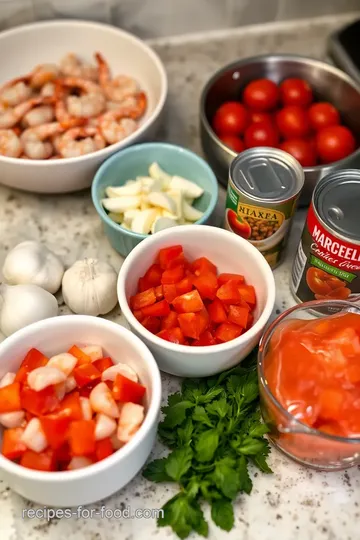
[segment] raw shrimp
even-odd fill
[[[111,381],[115,381],[117,375],[120,374],[129,379],[135,382],[139,381],[137,375],[133,369],[126,364],[118,363],[104,370],[101,377],[103,381],[109,380]]]
[[[70,129],[62,135],[61,139],[56,143],[59,153],[65,158],[78,157],[101,149],[105,147],[105,142],[104,138],[96,127],[88,126],[78,127]]]
[[[101,86],[107,98],[112,101],[117,102],[123,101],[126,97],[131,96],[137,93],[139,89],[138,84],[135,79],[124,75],[119,75],[112,79],[109,66],[105,59],[100,53],[96,53],[95,56],[98,66],[99,80]]]
[[[97,81],[98,77],[98,71],[96,67],[85,63],[78,58],[75,54],[70,53],[64,56],[60,62],[60,68],[62,72],[65,76],[78,77],[90,80]]]
[[[124,117],[122,113],[120,114],[116,111],[109,111],[102,116],[99,120],[99,125],[100,131],[105,139],[109,144],[114,144],[122,140],[128,136],[136,131],[138,127],[137,122],[131,118]]]
[[[28,84],[28,77],[19,77],[4,84],[0,89],[0,100],[3,105],[10,107],[14,107],[25,101],[30,98],[32,94],[32,90]]]
[[[43,451],[47,447],[48,443],[45,435],[42,429],[41,424],[39,419],[34,417],[28,423],[21,437],[21,441],[31,450],[38,453]]]
[[[49,139],[65,131],[66,127],[57,122],[53,122],[45,124],[26,129],[21,136],[21,141],[23,145],[25,153],[29,159],[47,159],[53,154],[53,146]]]
[[[140,405],[129,402],[123,404],[120,412],[120,416],[118,424],[117,437],[120,442],[124,443],[128,442],[139,429],[144,419],[144,407]]]
[[[20,139],[14,131],[10,129],[0,129],[0,155],[16,158],[20,157],[23,151],[23,146]]]
[[[36,107],[28,112],[23,118],[22,124],[26,127],[32,127],[40,125],[51,122],[54,118],[54,108],[50,105],[43,105]]]
[[[9,108],[4,110],[0,112],[0,128],[10,128],[16,125],[23,117],[27,113],[33,108],[37,105],[44,103],[44,98],[32,98],[20,104],[13,108]]]
[[[119,412],[118,407],[106,383],[102,382],[96,385],[91,392],[89,398],[91,407],[95,412],[104,414],[112,418],[119,418]]]
[[[67,376],[72,372],[75,367],[77,363],[77,359],[72,355],[68,353],[62,353],[51,357],[47,364],[47,366],[55,367],[61,371]]]
[[[29,76],[29,82],[31,88],[38,89],[42,87],[46,84],[55,80],[59,75],[59,68],[54,64],[43,64],[37,66]]]
[[[36,368],[28,374],[27,382],[29,387],[33,390],[38,392],[49,386],[60,383],[65,381],[66,376],[63,372],[58,369],[54,367],[43,366],[43,367]]]
[[[116,430],[117,425],[115,420],[104,414],[98,414],[95,421],[95,439],[100,440],[111,436]]]

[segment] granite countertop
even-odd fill
[[[269,461],[275,475],[256,475],[252,496],[241,496],[236,503],[235,516],[236,526],[229,534],[219,530],[211,522],[209,537],[213,539],[276,540],[354,540],[358,534],[358,523],[360,515],[360,467],[341,473],[319,473],[300,467],[273,450]],[[157,138],[181,144],[201,153],[198,131],[198,103],[202,86],[214,70],[237,58],[272,52],[295,53],[324,58],[325,39],[330,32],[353,18],[348,15],[288,23],[280,23],[181,38],[165,39],[150,42],[165,62],[170,85],[166,119]],[[0,268],[7,251],[21,241],[28,239],[40,240],[62,257],[67,265],[84,256],[101,258],[110,262],[118,271],[123,259],[113,251],[103,233],[101,224],[94,209],[88,192],[62,196],[39,196],[23,193],[0,186]],[[83,540],[134,540],[138,538],[176,539],[169,528],[157,529],[155,520],[60,519],[45,520],[22,518],[22,510],[35,507],[10,490],[0,479],[0,504],[1,538],[5,540],[62,540],[67,537]],[[132,510],[139,508],[159,508],[177,491],[172,486],[151,484],[139,475],[118,494],[92,507],[99,508],[103,503],[109,508],[130,505]],[[275,314],[294,303],[289,292],[289,275],[292,261],[304,220],[304,211],[298,211],[293,228],[286,260],[275,272],[277,291]],[[179,379],[162,374],[164,402],[168,393],[178,390]],[[221,189],[216,222],[221,225],[224,204],[224,190]],[[119,309],[115,309],[107,318],[124,324]],[[158,442],[153,451],[152,458],[161,457],[166,452]],[[67,313],[67,309],[61,305],[60,313]]]

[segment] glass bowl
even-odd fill
[[[291,308],[280,315],[267,329],[260,340],[258,358],[258,368],[261,410],[264,420],[269,426],[271,431],[269,437],[274,446],[290,458],[303,465],[320,470],[339,470],[351,467],[360,463],[360,438],[346,438],[325,433],[306,425],[298,420],[288,412],[276,398],[270,389],[265,376],[266,354],[269,348],[270,341],[274,332],[283,321],[291,319],[313,319],[328,316],[329,310],[335,313],[347,312],[360,313],[360,307],[347,301],[324,301],[320,300],[304,303]]]

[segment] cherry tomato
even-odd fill
[[[249,116],[247,111],[243,105],[237,102],[229,101],[220,106],[216,112],[213,119],[213,128],[217,135],[234,135],[236,136],[242,134],[246,128],[249,122]]]
[[[287,106],[278,112],[276,116],[276,121],[281,135],[286,139],[296,138],[300,138],[304,137],[309,134],[310,130],[310,125],[308,117],[306,111],[298,106]]]
[[[293,105],[303,107],[308,107],[312,103],[313,99],[313,93],[311,88],[307,81],[297,78],[289,78],[281,83],[280,88],[279,86],[280,92],[281,100],[284,105]]]
[[[250,111],[250,124],[254,123],[267,122],[273,123],[273,119],[272,115],[266,112],[262,112]]]
[[[316,154],[314,149],[310,142],[303,139],[291,139],[283,142],[280,146],[281,149],[290,154],[304,167],[311,167],[316,165]]]
[[[308,110],[309,120],[312,128],[317,131],[323,128],[331,126],[340,124],[340,116],[338,111],[332,104],[325,102],[320,102],[312,105]]]
[[[267,122],[261,123],[256,123],[249,126],[245,133],[245,144],[246,148],[250,148],[260,146],[275,147],[278,145],[279,139],[277,131],[275,127],[271,124]]]
[[[279,98],[279,91],[277,85],[272,81],[268,79],[259,79],[253,81],[246,86],[243,95],[243,100],[246,106],[255,111],[261,112],[273,110],[277,105]]]
[[[222,135],[219,137],[222,142],[227,146],[233,150],[238,153],[242,152],[245,148],[243,141],[240,138],[233,135],[229,135],[225,134],[226,135]]]
[[[325,163],[335,162],[344,158],[351,154],[355,150],[356,146],[355,138],[349,129],[343,126],[330,126],[319,131],[316,138],[318,153],[322,161]]]

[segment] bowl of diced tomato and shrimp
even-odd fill
[[[94,317],[69,315],[37,322],[19,331],[0,344],[0,466],[6,483],[19,494],[37,503],[61,507],[67,507],[92,503],[109,496],[123,487],[137,474],[150,454],[156,435],[161,396],[161,383],[159,370],[151,352],[131,331],[112,322]]]
[[[274,307],[275,295],[274,277],[268,263],[257,249],[244,239],[226,230],[204,225],[188,225],[164,230],[145,240],[133,249],[121,267],[118,280],[118,297],[122,312],[134,333],[139,336],[152,352],[161,370],[174,375],[186,377],[203,377],[213,375],[240,363],[257,344]]]

